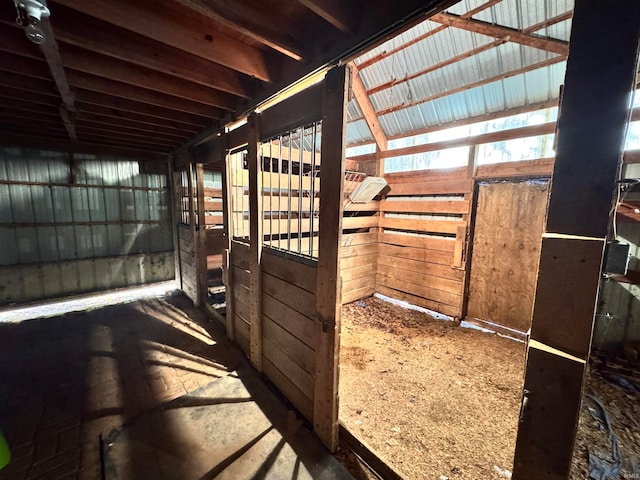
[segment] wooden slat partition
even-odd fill
[[[249,309],[250,279],[250,253],[248,244],[232,241],[230,256],[230,269],[232,269],[233,287],[233,324],[235,335],[235,340],[244,352],[249,356],[249,318],[250,314]]]
[[[464,279],[464,269],[459,267],[458,257],[464,251],[466,232],[466,218],[470,211],[470,202],[463,196],[472,190],[473,181],[464,177],[465,169],[453,169],[446,171],[427,171],[384,175],[390,188],[386,199],[380,202],[380,213],[376,278],[375,290],[383,294],[459,318],[462,312]]]
[[[378,246],[378,235],[376,231],[369,233],[354,233],[342,235],[341,261],[342,293],[342,303],[346,304],[371,295],[375,292]]]
[[[310,335],[316,329],[316,282],[317,266],[303,263],[265,248],[262,257],[262,304],[263,338],[262,365],[264,374],[280,389],[308,420],[313,420],[313,409],[315,370],[315,350],[317,337]]]

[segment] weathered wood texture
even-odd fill
[[[233,282],[231,290],[231,297],[227,301],[233,305],[233,319],[232,324],[235,340],[244,352],[249,356],[249,304],[248,300],[250,293],[250,253],[248,245],[243,243],[231,241],[230,262],[229,269],[232,271],[230,277]]]
[[[635,86],[640,42],[640,3],[633,0],[622,0],[613,4],[607,1],[577,0],[575,4],[569,55],[558,124],[557,153],[552,179],[545,236],[543,242],[525,379],[526,399],[523,406],[516,447],[513,480],[564,480],[569,476],[594,318],[598,283],[617,175],[623,155],[625,133],[630,116],[630,95]]]
[[[312,333],[316,330],[316,266],[307,265],[265,249],[262,256],[262,339],[263,343],[262,362],[264,373],[289,399],[309,421],[313,421],[313,408],[315,373],[315,350],[317,339]]]
[[[471,267],[467,316],[492,322],[525,332],[530,328],[533,302],[548,195],[548,181],[528,181],[503,183],[483,183],[478,186],[477,207],[471,257]]]
[[[471,191],[472,181],[464,178],[465,169],[453,169],[449,171],[426,171],[385,175],[390,188],[386,198],[380,204],[381,216],[379,224],[382,228],[379,238],[375,291],[449,315],[457,317],[461,315],[464,272],[456,263],[455,251],[460,256],[465,246],[466,222],[464,216],[470,211],[470,204],[463,195]]]
[[[342,278],[342,305],[372,295],[375,291],[377,264],[378,240],[377,232],[370,233],[351,233],[342,235],[341,262],[340,274]]]
[[[179,258],[181,277],[181,287],[185,294],[195,303],[198,301],[198,279],[197,268],[196,245],[196,240],[194,232],[190,226],[181,224],[177,226],[178,230],[178,244]]]

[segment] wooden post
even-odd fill
[[[200,306],[200,298],[198,285],[197,248],[196,212],[195,191],[196,180],[194,173],[194,168],[191,162],[191,156],[189,152],[189,162],[187,166],[188,194],[189,224],[192,242],[191,249],[192,263],[195,267],[196,277],[194,280],[196,284],[195,298],[193,300],[195,306]]]
[[[316,370],[314,394],[314,430],[325,446],[332,452],[337,448],[338,438],[338,401],[339,345],[341,306],[340,253],[341,243],[345,152],[346,108],[351,71],[348,67],[343,66],[329,71],[325,80],[325,89],[323,101],[323,116],[321,148],[322,156],[319,223],[319,250],[317,280],[318,343],[316,353]]]
[[[463,220],[466,224],[466,228],[464,232],[458,232],[456,240],[456,251],[460,248],[459,260],[460,264],[456,265],[454,259],[454,266],[460,266],[464,269],[465,273],[462,288],[462,302],[460,318],[461,320],[465,318],[467,313],[469,292],[471,261],[471,254],[475,219],[477,191],[477,186],[475,182],[475,177],[477,172],[478,154],[479,145],[471,145],[469,148],[469,154],[466,173],[466,178],[472,181],[471,193],[464,194],[464,199],[468,201],[469,207],[468,213],[462,216]],[[462,245],[458,246],[459,241],[462,240]],[[453,257],[457,258],[457,254]]]
[[[195,165],[196,181],[196,192],[197,198],[196,207],[198,220],[194,240],[195,244],[197,293],[199,301],[203,304],[208,303],[208,278],[207,259],[205,241],[206,243],[206,223],[205,212],[204,189],[204,170],[202,162]]]
[[[223,200],[224,227],[226,242],[226,248],[223,255],[223,262],[225,286],[226,314],[226,327],[227,335],[230,339],[235,340],[234,305],[233,276],[233,267],[231,263],[232,233],[233,235],[233,212],[231,176],[229,161],[226,154],[226,148],[227,134],[225,133],[219,145],[221,151],[220,156],[223,167],[221,169],[222,174]]]
[[[262,226],[262,204],[260,200],[262,189],[262,175],[260,163],[258,122],[255,113],[248,118],[248,149],[247,158],[249,174],[250,256],[250,341],[250,360],[252,364],[258,371],[262,371],[262,323],[261,300],[261,256],[263,243]]]
[[[182,288],[182,282],[179,255],[180,255],[178,227],[178,219],[181,213],[181,207],[179,197],[178,195],[181,191],[179,183],[179,177],[174,170],[174,158],[170,157],[167,167],[168,167],[168,173],[167,184],[169,188],[169,193],[171,209],[171,215],[173,234],[174,258],[175,280],[178,288]]]
[[[590,345],[603,256],[617,176],[621,162],[626,129],[630,116],[630,100],[636,73],[640,32],[640,3],[636,0],[576,0],[573,18],[570,49],[557,133],[557,154],[552,179],[546,231],[543,237],[525,379],[525,390],[515,456],[513,480],[567,479],[569,475]]]

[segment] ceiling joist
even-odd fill
[[[350,2],[346,2],[338,0],[297,0],[302,4],[309,9],[335,27],[345,33],[349,33],[352,29],[349,13],[347,9]]]
[[[522,31],[478,20],[463,18],[460,16],[448,13],[439,13],[429,18],[429,20],[448,26],[457,28],[497,38],[503,38],[508,37],[509,41],[530,47],[535,48],[562,55],[568,54],[568,42],[561,40],[524,33]]]

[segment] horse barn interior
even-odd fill
[[[639,72],[640,4],[634,0],[429,0],[423,1],[223,0],[2,0],[0,10],[0,479],[223,479],[354,478],[559,480],[637,478],[640,474],[640,124]]]

